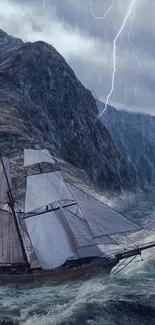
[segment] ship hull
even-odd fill
[[[0,275],[0,285],[15,284],[30,284],[49,283],[54,284],[63,282],[68,281],[80,280],[90,278],[97,275],[101,274],[105,276],[105,275],[109,275],[113,267],[118,263],[118,259],[112,259],[108,261],[104,262],[106,261],[103,259],[99,259],[94,262],[84,266],[69,270],[65,270],[65,269],[55,271],[41,272],[30,274],[18,274],[20,275],[13,274],[5,275],[7,274]]]

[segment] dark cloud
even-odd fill
[[[101,99],[105,101],[111,87],[113,41],[116,36],[131,2],[131,0],[116,0],[113,8],[103,20],[95,19],[92,14],[89,0],[1,0],[0,7],[0,28],[4,29],[8,32],[25,40],[33,41],[38,39],[42,39],[52,44],[66,59],[82,82],[96,95]],[[155,54],[155,22],[154,18],[155,6],[155,0],[137,0],[132,14],[129,18],[123,31],[117,42],[115,86],[113,94],[108,102],[117,107],[134,110],[140,110],[146,112],[150,112],[155,115],[154,103],[155,99],[154,91],[155,85],[155,76],[154,78],[155,64],[154,60]],[[111,4],[113,0],[91,0],[93,11],[96,16],[103,16]]]

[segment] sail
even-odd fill
[[[127,232],[132,231],[136,231],[141,229],[140,227],[124,217],[120,214],[93,197],[85,193],[74,186],[68,184],[68,187],[74,198],[81,209],[87,221],[94,236],[95,237],[106,235],[111,235],[111,234]]]
[[[83,219],[77,215],[70,212],[69,210],[73,208],[74,208],[76,212],[77,209],[76,206],[71,207],[63,208],[62,209],[63,213],[71,229],[77,243],[78,247],[90,246],[97,245],[106,244],[104,245],[112,244],[115,242],[110,238],[106,236],[102,236],[94,238],[93,234],[86,220]],[[82,212],[81,211],[80,216],[82,216]],[[78,211],[80,210],[79,208]]]
[[[53,158],[47,149],[40,150],[28,149],[24,149],[24,167],[30,166],[36,164],[44,162],[49,162],[47,163],[55,164],[55,162]]]
[[[32,175],[27,177],[27,187],[25,205],[25,212],[27,213],[35,210],[52,203],[57,201],[64,200],[73,200],[73,198],[66,185],[62,178],[58,176],[58,173],[50,172],[51,173],[47,173]]]
[[[103,252],[98,248],[100,247],[98,247],[94,245],[95,246],[90,246],[82,247],[78,249],[78,254],[80,258],[92,257],[103,256]]]
[[[7,191],[8,193],[9,189],[8,183],[9,181],[10,189],[11,187],[11,177],[10,166],[10,162],[8,158],[6,157],[1,157],[0,162],[0,203],[2,203],[4,204],[8,202],[8,196]],[[6,176],[7,174],[8,182],[7,181]],[[2,160],[3,162],[4,163],[2,165]],[[4,168],[3,168],[3,166],[4,164],[4,167]],[[5,170],[4,172],[4,169],[5,167]],[[6,171],[6,174],[5,176],[5,173]]]
[[[77,216],[78,218],[86,220],[85,217],[82,212],[80,208],[76,203],[75,205],[69,206],[66,208],[64,209],[66,210],[72,213],[72,214]]]
[[[74,246],[72,241],[66,230],[64,223],[63,215],[58,215],[53,211],[43,214],[34,216],[25,219],[27,228],[30,238],[32,244],[36,255],[40,265],[44,270],[52,269],[60,266],[65,263],[67,259],[76,257],[76,250],[72,247]]]
[[[24,260],[21,246],[17,231],[16,230],[15,223],[12,214],[7,211],[1,210],[0,211],[0,244],[0,263],[2,264],[25,263]]]

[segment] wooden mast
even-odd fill
[[[17,218],[14,208],[14,202],[15,202],[13,197],[9,182],[8,178],[4,164],[3,159],[1,153],[0,154],[0,161],[1,161],[5,176],[7,183],[8,189],[9,189],[7,193],[8,195],[9,201],[9,205],[11,209],[15,223],[15,225],[19,239],[21,246],[24,260],[27,266],[29,267],[29,263],[27,257],[25,249],[23,242],[23,241],[20,231]]]

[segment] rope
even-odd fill
[[[117,270],[119,271],[115,273],[115,271],[111,274],[113,275],[117,275],[119,273],[131,263],[137,256],[138,255],[135,256],[126,264],[119,270]],[[121,265],[123,264],[122,262]],[[120,266],[120,265],[119,264],[119,266]]]
[[[110,275],[113,275],[120,267],[121,266],[124,264],[125,260],[121,260],[123,261],[118,265],[117,266],[111,273]]]
[[[155,253],[152,254],[147,257],[141,260],[145,261],[151,258],[151,257],[155,256]]]
[[[128,237],[123,233],[121,234],[125,236],[124,237],[130,241],[132,245],[136,247],[137,248],[139,247],[131,240],[132,239]]]

